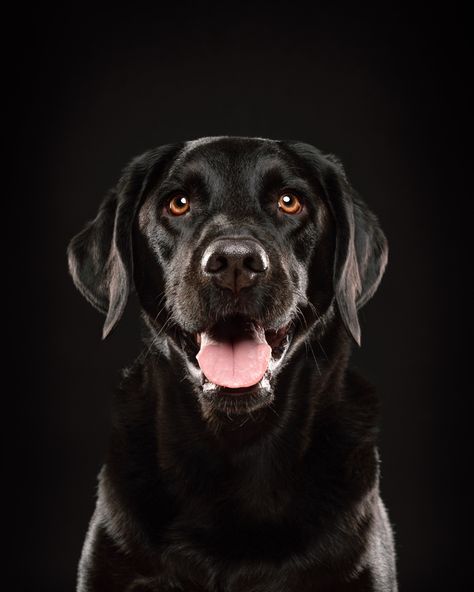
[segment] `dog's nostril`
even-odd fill
[[[244,267],[245,267],[251,271],[256,272],[263,272],[267,270],[268,264],[268,258],[262,254],[258,253],[259,254],[253,254],[249,256],[244,258],[243,263]]]
[[[228,264],[228,260],[224,256],[217,254],[212,254],[207,260],[204,266],[204,270],[209,273],[217,273],[225,269]]]

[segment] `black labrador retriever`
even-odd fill
[[[357,310],[370,299],[379,284],[387,259],[387,242],[373,214],[351,188],[339,161],[308,144],[257,138],[215,137],[159,147],[133,160],[102,204],[98,214],[69,245],[69,264],[74,283],[88,301],[105,314],[104,338],[120,319],[132,287],[137,292],[147,330],[146,349],[126,373],[115,398],[110,450],[100,474],[98,500],[83,549],[78,578],[78,591],[203,591],[216,592],[393,591],[397,589],[393,541],[389,521],[379,494],[377,438],[377,399],[371,387],[347,368],[352,341],[361,343]]]

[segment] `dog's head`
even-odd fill
[[[166,343],[164,350],[179,354],[185,374],[193,384],[203,407],[241,412],[268,405],[272,400],[275,377],[302,343],[334,317],[340,320],[356,342],[361,343],[357,310],[373,295],[380,281],[386,262],[388,245],[376,219],[351,188],[339,162],[308,144],[253,138],[216,137],[160,147],[133,160],[101,206],[98,215],[69,245],[69,265],[74,282],[86,299],[106,315],[104,337],[110,332],[122,315],[130,290],[135,287],[154,338]]]

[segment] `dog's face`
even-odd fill
[[[135,286],[154,338],[166,336],[166,346],[179,356],[187,376],[193,384],[206,415],[211,410],[245,413],[267,405],[272,401],[276,376],[303,342],[324,325],[330,315],[338,315],[356,341],[361,338],[356,309],[371,297],[381,279],[386,259],[386,241],[375,219],[352,191],[338,162],[306,144],[259,139],[222,137],[204,139],[154,150],[131,162],[115,190],[105,199],[98,216],[70,245],[70,268],[76,284],[90,302],[108,315],[103,333],[107,334],[121,316],[131,286]]]

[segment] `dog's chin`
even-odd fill
[[[198,396],[205,415],[214,414],[223,414],[229,417],[249,414],[263,408],[268,407],[272,403],[274,396],[269,376],[265,376],[256,384],[248,387],[234,388],[223,387],[212,383],[205,379],[200,389],[198,389]]]
[[[185,358],[191,380],[205,416],[224,414],[226,417],[247,415],[270,406],[274,398],[273,384],[275,376],[281,367],[290,346],[294,332],[292,323],[288,322],[275,329],[265,328],[256,321],[244,315],[234,315],[222,319],[194,333],[190,333],[178,328],[174,335],[173,341],[178,345]],[[245,352],[252,366],[253,352],[257,358],[259,353],[263,353],[265,361],[261,367],[266,371],[257,373],[257,380],[252,384],[254,375],[249,367],[248,379],[244,364],[239,380],[242,384],[220,380],[212,381],[213,374],[206,376],[202,359],[198,362],[199,354],[202,353],[204,339],[209,339],[211,345],[235,343],[250,342],[250,351]],[[217,369],[217,376],[222,379],[222,373]],[[252,347],[252,338],[255,342]]]

